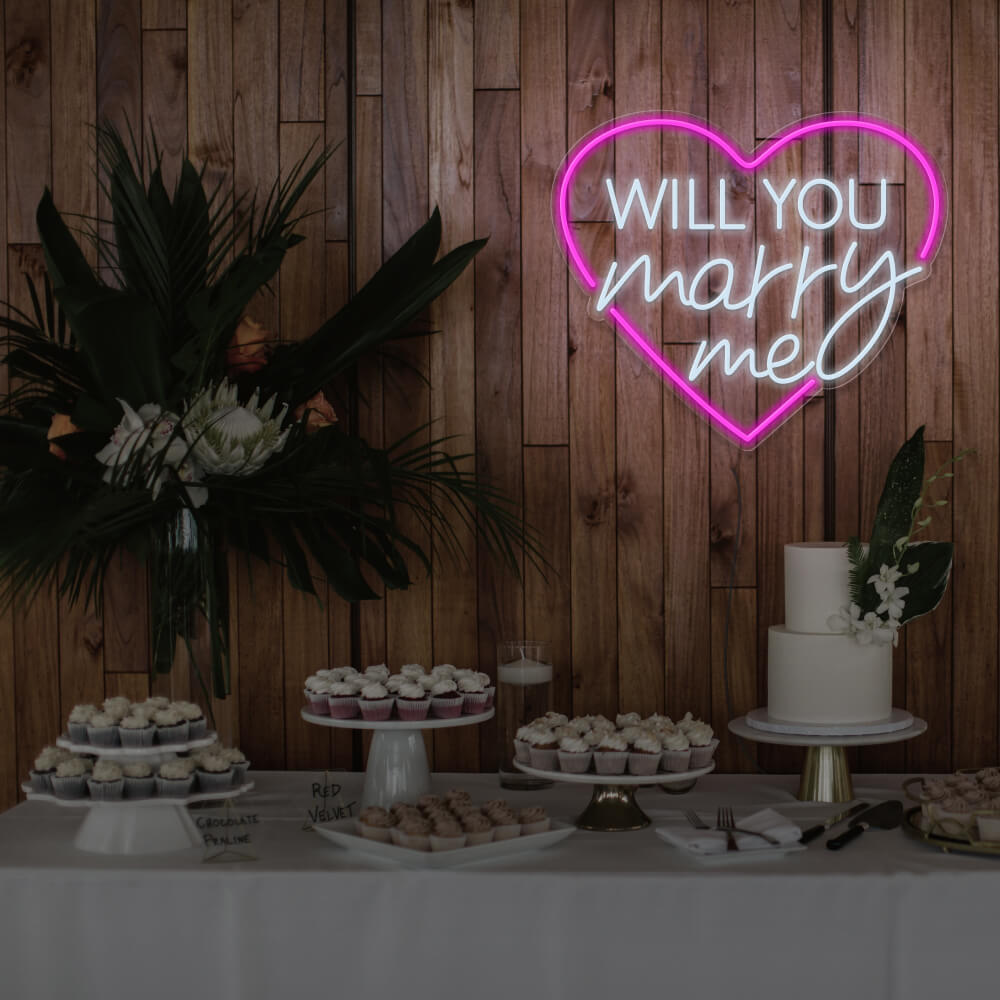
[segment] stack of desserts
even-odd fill
[[[166,760],[155,766],[145,760],[112,760],[86,754],[79,754],[54,746],[45,747],[38,756],[30,773],[30,787],[33,792],[48,794],[64,799],[89,799],[95,801],[137,800],[152,798],[183,798],[196,793],[227,792],[243,785],[250,764],[238,748],[226,748],[216,743],[186,755]]]
[[[362,837],[421,851],[440,851],[480,845],[548,831],[551,822],[543,808],[535,806],[518,810],[500,798],[478,805],[472,803],[470,794],[460,789],[450,789],[445,796],[424,795],[414,803],[395,802],[388,810],[378,807],[368,807],[359,814],[358,828]]]
[[[920,780],[921,788],[919,798],[922,813],[930,832],[954,838],[1000,843],[1000,767],[993,766],[974,771],[964,771],[940,777],[926,777]]]
[[[429,716],[440,719],[450,719],[465,715],[481,714],[492,708],[496,688],[487,674],[446,664],[435,666],[428,672],[419,664],[406,664],[394,675],[384,663],[367,667],[363,673],[350,666],[321,670],[305,679],[304,691],[309,713],[340,719],[360,718],[373,722],[394,720],[410,722],[424,721]]]
[[[583,774],[652,776],[661,772],[678,773],[709,766],[719,743],[709,725],[687,713],[676,724],[668,716],[655,714],[644,719],[634,712],[617,715],[614,722],[600,714],[571,718],[559,713],[550,712],[516,731],[514,759],[537,769],[575,774]]]
[[[75,744],[92,746],[96,748],[120,747],[138,749],[159,745],[164,746],[203,739],[207,733],[207,722],[201,708],[192,702],[174,701],[164,697],[151,697],[142,702],[133,702],[123,697],[106,698],[101,707],[90,704],[75,705],[68,718],[68,737]]]

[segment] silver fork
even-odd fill
[[[738,832],[762,838],[770,844],[780,846],[780,841],[770,835],[736,826],[732,807],[720,807],[717,811],[717,818],[716,829],[725,831],[729,839],[727,843],[733,844],[734,846],[727,846],[727,850],[735,849],[735,843],[734,833]]]
[[[710,825],[706,823],[692,810],[684,810],[685,817],[691,826],[697,829],[706,830],[713,829]]]

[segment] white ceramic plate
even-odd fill
[[[337,719],[312,713],[306,708],[302,708],[300,714],[303,719],[312,724],[334,728],[391,732],[441,729],[458,727],[481,723],[493,718],[496,710],[492,708],[477,714],[464,714],[448,720],[429,716],[423,721],[406,721],[395,718],[380,722],[367,721],[360,717],[349,719]]]
[[[217,733],[213,731],[196,740],[165,744],[157,744],[147,747],[99,746],[92,744],[74,743],[65,733],[56,740],[56,745],[78,754],[84,754],[113,760],[128,759],[147,759],[153,757],[161,757],[189,751],[195,749],[209,746],[217,740]]]
[[[535,768],[515,760],[514,764],[521,771],[529,775],[560,782],[594,785],[639,786],[668,785],[689,782],[709,773],[715,769],[715,761],[704,767],[681,772],[665,772],[659,771],[652,775],[644,776],[637,776],[629,774],[605,775],[590,771],[580,774],[566,772],[558,770],[552,771]]]
[[[787,855],[801,852],[807,850],[807,845],[799,843],[748,850],[724,851],[718,853],[704,854],[692,851],[670,840],[670,833],[675,830],[689,831],[690,827],[682,819],[675,822],[669,822],[655,828],[656,835],[683,856],[706,866],[720,866],[780,859]]]
[[[33,791],[27,782],[21,786],[29,800],[46,802],[68,808],[88,807],[92,808],[151,807],[178,807],[200,802],[220,801],[241,796],[255,788],[253,781],[248,781],[240,786],[215,792],[197,792],[183,797],[155,796],[134,799],[126,798],[111,800],[95,800],[88,797],[77,799],[60,798],[52,794]]]
[[[421,851],[363,838],[357,831],[357,819],[350,818],[313,826],[314,830],[324,838],[346,849],[386,861],[391,861],[407,867],[422,868],[449,868],[496,859],[550,846],[570,836],[577,829],[569,824],[552,821],[550,830],[542,833],[524,835],[511,839],[447,851]]]

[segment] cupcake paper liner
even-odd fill
[[[661,755],[661,760],[663,768],[666,772],[678,773],[686,771],[690,769],[690,765],[691,753],[690,749],[680,750],[664,749]]]
[[[630,752],[628,760],[628,773],[637,776],[649,776],[655,774],[658,770],[662,754],[660,753],[652,753]]]
[[[551,825],[551,819],[547,817],[546,818],[530,823],[521,824],[521,835],[528,835],[540,833],[548,831]]]
[[[51,775],[51,785],[53,794],[60,798],[73,799],[80,799],[86,797],[87,785],[87,778],[83,776],[71,776],[61,777],[57,775]]]
[[[500,841],[510,839],[514,839],[520,836],[521,832],[521,824],[508,824],[493,827],[494,841]]]
[[[404,721],[422,721],[426,719],[430,708],[431,698],[417,699],[405,699],[397,697],[396,702],[396,708],[399,718]]]
[[[198,769],[196,773],[198,784],[198,791],[207,793],[228,791],[232,790],[234,782],[234,772],[231,768],[224,772],[209,772]]]
[[[88,726],[88,743],[95,746],[111,747],[119,745],[119,730],[117,725],[110,727],[103,727],[99,728]]]
[[[250,767],[250,761],[234,762],[232,768],[234,775],[233,783],[236,788],[240,787],[245,783],[247,773]]]
[[[488,710],[494,707],[496,690],[495,686],[486,687],[486,693],[487,697],[485,706],[485,710]]]
[[[475,832],[466,832],[466,846],[477,846],[492,842],[494,838],[494,828],[488,830]]]
[[[438,718],[445,719],[458,718],[462,713],[463,697],[455,698],[447,698],[436,696],[431,700],[431,710],[433,715]]]
[[[514,739],[515,756],[515,760],[522,762],[520,763],[530,764],[530,743],[524,740]]]
[[[32,791],[40,793],[52,794],[52,790],[51,779],[54,775],[54,771],[40,772],[31,769],[29,777],[29,783]]]
[[[705,767],[709,765],[714,757],[714,753],[719,744],[719,740],[714,737],[707,746],[692,746],[690,765],[691,769]]]
[[[427,834],[408,834],[400,832],[397,835],[398,845],[407,848],[424,851],[430,851],[430,836]]]
[[[560,750],[557,753],[560,770],[566,773],[579,774],[587,772],[590,766],[593,755],[591,751],[581,752],[571,752]]]
[[[359,713],[358,705],[359,699],[355,694],[354,696],[330,696],[328,699],[328,713],[332,718],[339,719],[351,719],[356,717]]]
[[[68,734],[71,741],[78,744],[85,744],[89,743],[88,726],[86,723],[68,722]]]
[[[390,718],[395,701],[394,696],[375,700],[358,699],[358,704],[363,720],[371,722],[386,721]]]
[[[305,695],[309,711],[317,715],[321,715],[325,716],[330,714],[330,700],[328,694],[316,694],[306,690]]]
[[[168,745],[182,743],[188,741],[189,723],[185,721],[174,725],[165,727],[159,727],[157,730],[158,741],[160,745]]]
[[[184,798],[190,794],[193,788],[195,781],[195,777],[192,773],[189,777],[180,779],[166,779],[157,775],[155,781],[157,794],[162,797]]]
[[[155,779],[153,775],[143,778],[124,776],[124,797],[131,800],[142,799],[152,797],[155,791]]]
[[[551,771],[556,769],[558,758],[558,752],[556,748],[548,749],[542,749],[531,745],[529,753],[530,757],[530,766],[538,769]]]
[[[203,717],[192,720],[189,720],[188,740],[199,740],[205,737],[207,733],[207,720]]]
[[[486,711],[487,695],[485,691],[479,692],[465,693],[463,699],[462,710],[463,714],[470,715],[481,714]]]
[[[113,801],[122,799],[124,788],[124,779],[120,778],[113,781],[97,781],[91,778],[87,780],[87,786],[91,799],[95,801]]]
[[[435,852],[459,849],[466,845],[467,835],[464,833],[457,836],[444,836],[432,833],[430,836],[430,841],[431,851]]]
[[[605,751],[595,750],[594,755],[594,761],[595,769],[598,774],[611,775],[619,775],[624,773],[629,759],[629,753],[625,751]]]
[[[142,729],[135,729],[119,728],[119,736],[122,747],[134,748],[149,747],[153,745],[156,737],[156,727],[152,724]]]

